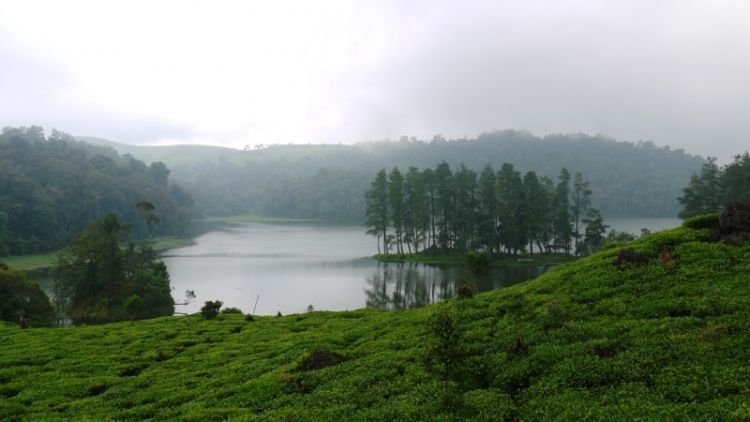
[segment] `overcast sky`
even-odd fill
[[[130,143],[206,143],[240,147],[260,143],[354,142],[412,135],[420,138],[476,136],[480,132],[507,128],[527,130],[535,134],[582,132],[632,141],[645,140],[723,159],[750,148],[750,1],[685,0],[603,1],[286,1],[133,1],[19,1],[0,2],[0,126],[41,125],[79,135],[98,136]]]

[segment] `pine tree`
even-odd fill
[[[394,167],[389,174],[388,181],[388,198],[390,214],[390,221],[394,227],[397,250],[398,254],[403,254],[404,210],[403,184],[404,180],[403,177],[398,169]]]
[[[490,165],[486,165],[482,171],[479,180],[479,205],[478,228],[478,240],[479,244],[482,248],[491,252],[494,251],[497,244],[497,213],[496,176],[494,171]]]
[[[525,206],[524,204],[525,215],[525,222],[526,236],[529,247],[529,251],[533,256],[534,250],[534,241],[538,244],[545,239],[543,235],[545,228],[545,215],[548,198],[543,186],[535,172],[530,171],[525,174],[523,181]],[[540,244],[540,252],[542,252]]]
[[[568,170],[564,168],[561,171],[555,191],[553,206],[554,210],[554,223],[555,249],[558,250],[562,249],[566,254],[570,254],[573,231],[572,224],[572,217],[570,213],[569,199],[570,195],[570,174]]]
[[[592,192],[588,187],[588,183],[584,180],[582,175],[579,171],[575,173],[573,185],[573,191],[571,197],[571,210],[573,221],[574,221],[573,236],[576,245],[582,240],[581,227],[582,220],[586,217],[587,211],[590,205]]]
[[[701,170],[700,175],[694,174],[691,178],[690,183],[687,187],[683,189],[683,196],[678,199],[683,206],[683,210],[678,214],[682,218],[687,218],[702,214],[717,212],[721,209],[723,198],[722,179],[723,179],[721,170],[717,164],[715,157],[709,157],[704,162]]]
[[[372,183],[370,188],[365,194],[365,202],[366,220],[365,225],[367,229],[367,234],[378,236],[378,253],[381,253],[380,244],[381,235],[383,240],[383,253],[388,254],[387,230],[388,226],[388,184],[385,169],[381,169],[377,174],[375,179]]]

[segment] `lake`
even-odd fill
[[[195,290],[196,298],[187,306],[177,306],[177,312],[197,313],[205,300],[222,300],[226,307],[235,307],[261,315],[284,314],[305,312],[309,306],[316,310],[343,310],[370,307],[397,309],[421,306],[452,296],[456,286],[465,282],[466,278],[462,267],[439,267],[420,264],[383,264],[370,258],[376,251],[376,238],[365,235],[361,226],[290,223],[227,223],[213,225],[205,232],[195,237],[193,245],[166,251],[164,257],[171,279],[176,302],[184,302],[184,290]],[[531,279],[546,271],[544,267],[515,267],[493,268],[490,273],[474,281],[478,291],[485,291]],[[623,218],[605,220],[613,229],[639,233],[642,227],[655,231],[680,225],[680,219],[660,218]]]

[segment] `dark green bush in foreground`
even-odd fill
[[[21,330],[17,326],[0,324],[0,419],[51,420],[177,420],[342,420],[508,419],[526,420],[744,420],[750,417],[750,246],[706,242],[712,230],[682,227],[640,239],[625,246],[649,259],[642,263],[616,267],[617,247],[554,269],[529,282],[421,309],[393,312],[370,310],[304,313],[279,317],[258,317],[248,323],[241,314],[222,314],[209,321],[198,315],[83,327]],[[346,358],[337,364],[307,371],[298,369],[318,349]],[[659,258],[668,250],[671,264]]]
[[[0,261],[0,321],[24,324],[34,327],[52,326],[56,321],[54,309],[45,293],[41,289],[37,283],[29,281],[23,271],[10,269],[4,263]]]
[[[220,309],[223,304],[222,301],[217,300],[215,301],[206,301],[201,309],[201,313],[205,319],[214,319],[219,313]]]

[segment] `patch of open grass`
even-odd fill
[[[15,256],[10,256],[0,257],[0,261],[6,263],[9,267],[24,270],[35,270],[50,267],[57,253],[56,251],[52,253]]]

